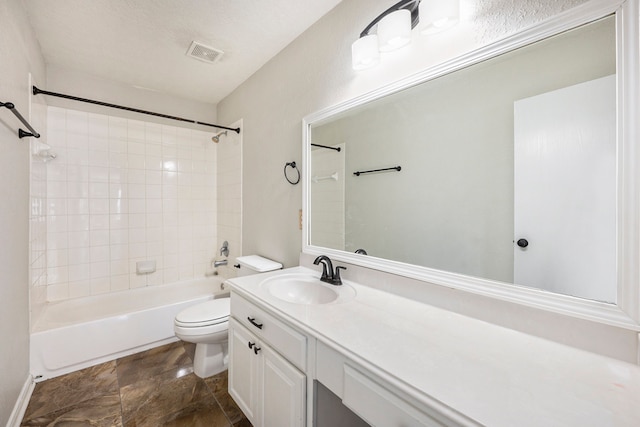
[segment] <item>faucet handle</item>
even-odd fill
[[[340,269],[346,270],[347,268],[343,266],[336,266],[335,271],[335,273],[333,277],[333,284],[336,285],[341,285],[342,283],[341,277],[340,274]]]
[[[220,255],[223,256],[227,256],[229,255],[228,242],[229,241],[224,241],[221,248],[220,249]]]

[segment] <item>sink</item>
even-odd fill
[[[287,274],[272,277],[265,280],[260,285],[265,289],[274,297],[287,302],[306,305],[325,304],[341,301],[352,298],[355,294],[355,289],[351,286],[345,283],[339,286],[328,284],[321,281],[316,277],[305,274]]]

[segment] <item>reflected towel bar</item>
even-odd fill
[[[314,143],[310,144],[312,146],[329,149],[334,150],[338,152],[342,151],[341,150],[341,147],[334,147],[317,144],[312,144]]]
[[[240,132],[240,128],[232,128],[214,124],[207,123],[159,113],[118,105],[69,95],[53,92],[42,90],[33,85],[32,91],[34,95],[42,94],[82,102],[113,108],[139,113],[174,120],[223,129],[233,131],[239,134]]]
[[[26,120],[18,111],[13,103],[9,102],[5,103],[0,102],[0,107],[4,107],[10,110],[22,123],[30,132],[27,132],[20,128],[18,130],[18,134],[19,138],[28,137],[32,136],[36,138],[40,138],[40,135]]]
[[[401,172],[401,166],[397,166],[395,167],[394,167],[379,169],[363,171],[357,171],[353,173],[355,176],[359,176],[362,174],[372,173],[377,172],[390,171],[394,170],[399,172],[400,170]]]
[[[337,181],[338,179],[338,172],[336,172],[332,174],[327,176],[316,176],[312,177],[312,181],[316,183],[320,181],[329,180],[333,180]]]

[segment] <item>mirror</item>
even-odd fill
[[[618,134],[616,54],[616,18],[612,15],[437,77],[385,96],[318,115],[307,122],[307,245],[358,255],[358,259],[385,260],[434,272],[446,272],[494,282],[509,283],[609,303],[617,303],[618,249]]]

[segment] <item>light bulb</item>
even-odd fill
[[[419,4],[419,11],[420,31],[424,34],[433,34],[447,29],[453,26],[459,22],[459,0],[432,0],[430,1],[424,1]]]
[[[372,67],[379,63],[380,57],[378,46],[378,37],[374,34],[361,37],[352,44],[352,66],[354,70],[361,70]]]
[[[377,25],[378,45],[380,52],[387,52],[395,50],[408,44],[411,40],[411,12],[407,9],[400,9],[387,15],[379,21]]]

